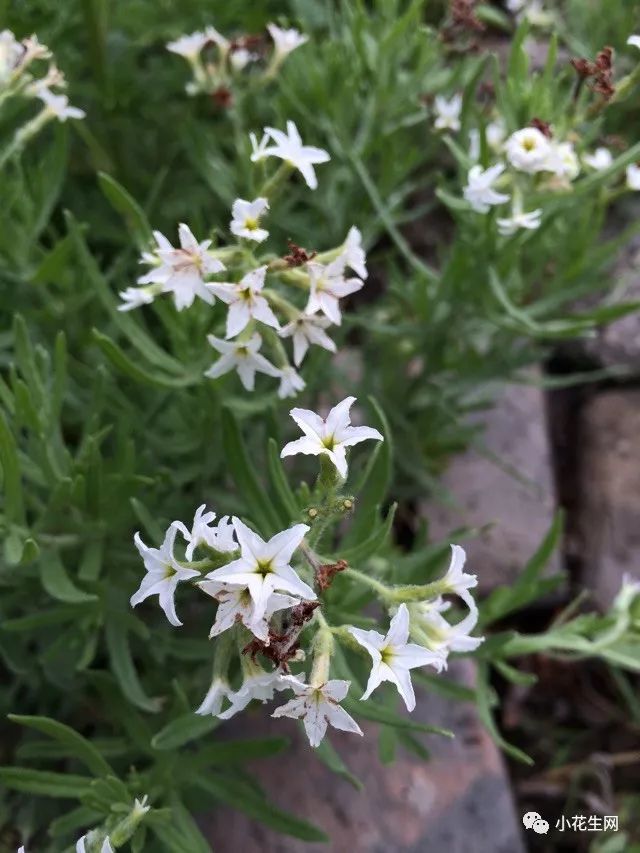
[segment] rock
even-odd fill
[[[312,752],[296,721],[271,719],[262,709],[233,721],[233,735],[258,736],[287,734],[294,741],[291,750],[275,758],[257,763],[250,770],[275,804],[319,825],[332,838],[328,846],[317,845],[282,836],[244,817],[241,813],[221,808],[199,823],[214,849],[226,853],[308,853],[323,850],[340,853],[519,853],[523,850],[519,818],[516,814],[502,757],[479,721],[473,705],[447,700],[433,693],[419,695],[413,718],[454,729],[457,737],[453,740],[434,735],[423,736],[433,756],[429,762],[401,749],[392,765],[380,765],[376,745],[377,725],[363,724],[364,738],[330,730],[331,741],[353,773],[363,781],[365,788],[361,792],[326,768]],[[473,664],[468,660],[454,661],[449,673],[469,684],[473,677]]]
[[[584,584],[593,591],[597,603],[604,608],[608,607],[619,589],[624,573],[630,573],[640,579],[640,458],[638,454],[638,437],[640,433],[640,391],[612,390],[596,394],[583,408],[580,428],[581,450],[581,468],[578,510]]]
[[[453,505],[434,500],[420,506],[420,515],[428,520],[431,540],[448,539],[452,530],[464,526],[478,527],[491,526],[467,544],[469,569],[478,575],[480,590],[487,591],[499,585],[512,582],[542,541],[552,521],[556,504],[550,445],[547,429],[545,398],[540,388],[532,385],[509,385],[491,409],[478,418],[485,428],[478,436],[477,446],[455,457],[440,482],[445,496],[449,493]],[[556,554],[548,569],[558,570],[560,560]],[[539,377],[539,372],[531,372],[532,381]]]

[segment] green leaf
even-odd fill
[[[516,760],[530,766],[534,763],[533,759],[517,747],[510,744],[503,738],[496,725],[491,710],[496,701],[488,680],[488,668],[486,664],[481,664],[478,668],[476,687],[477,699],[476,703],[479,716],[495,743]]]
[[[18,767],[0,767],[0,783],[11,789],[35,795],[52,797],[64,799],[78,799],[82,797],[92,782],[92,778],[66,773],[58,773]]]
[[[96,596],[85,592],[76,587],[67,572],[58,554],[49,551],[39,562],[40,579],[43,587],[48,594],[56,600],[71,604],[98,600]]]
[[[194,776],[193,783],[227,806],[243,811],[251,817],[284,834],[310,842],[329,842],[326,834],[314,825],[278,809],[251,786],[242,780],[227,776],[223,777],[212,774],[205,776],[199,774]]]
[[[340,558],[346,560],[351,566],[362,562],[379,551],[381,547],[385,544],[391,533],[397,505],[394,503],[390,508],[383,523],[379,525],[372,535],[368,537],[365,541],[353,547],[339,552]]]
[[[364,702],[348,697],[343,703],[346,710],[352,715],[401,729],[440,735],[445,737],[454,738],[454,732],[444,728],[414,721],[409,718],[404,717],[385,707],[370,701]]]
[[[16,723],[34,729],[52,738],[65,746],[68,750],[68,754],[76,758],[86,765],[88,769],[97,776],[104,776],[113,774],[112,768],[90,742],[70,727],[47,717],[39,716],[26,716],[9,714],[7,718]]]
[[[139,363],[133,361],[113,340],[96,329],[92,329],[92,336],[99,347],[108,359],[120,372],[139,383],[160,387],[172,388],[185,387],[196,384],[200,377],[185,375],[181,377],[170,376],[158,370],[154,370],[141,367]]]
[[[383,503],[387,495],[393,472],[393,442],[391,429],[385,414],[375,398],[370,396],[369,401],[376,414],[377,424],[384,436],[384,442],[377,442],[373,452],[370,456],[363,475],[354,489],[357,503],[355,517],[345,541],[346,545],[355,545],[370,535],[379,516],[378,509]]]
[[[164,815],[152,812],[146,817],[145,821],[161,844],[172,853],[211,853],[211,847],[203,836],[194,820],[182,803],[175,797],[171,803],[171,814],[169,818]]]
[[[539,596],[542,584],[549,584],[553,585],[561,581],[563,577],[540,579],[541,574],[559,544],[564,525],[564,517],[562,511],[558,511],[543,541],[522,572],[511,586],[498,587],[481,603],[479,623],[481,627],[492,623],[517,609],[521,608]]]
[[[4,511],[8,520],[17,524],[23,524],[25,520],[20,470],[17,446],[3,413],[0,411],[0,464],[2,468],[2,485],[4,496]]]
[[[146,216],[142,209],[128,192],[115,179],[101,171],[98,176],[99,184],[103,193],[112,206],[124,219],[128,229],[140,251],[148,250],[152,235],[150,226]]]
[[[268,443],[268,451],[267,460],[269,477],[272,487],[274,497],[277,503],[277,508],[282,524],[286,525],[298,519],[300,515],[300,509],[294,493],[289,485],[280,457],[277,443],[274,438],[270,437]]]
[[[141,684],[133,662],[127,630],[120,623],[110,620],[106,625],[106,641],[112,670],[124,695],[138,708],[154,713],[159,712],[161,705],[161,699],[148,697]]]
[[[247,739],[224,742],[216,742],[211,745],[200,750],[192,759],[193,766],[202,767],[206,766],[231,765],[238,763],[244,763],[250,760],[269,757],[283,751],[291,744],[287,738],[279,737],[269,737],[271,738]]]
[[[222,439],[226,462],[237,489],[246,503],[249,517],[256,524],[263,535],[269,535],[279,529],[279,522],[270,499],[255,472],[255,465],[251,464],[236,418],[228,408],[222,408]]]
[[[332,771],[346,780],[358,790],[363,790],[364,786],[360,779],[352,773],[344,762],[339,754],[332,745],[326,736],[314,751],[314,755],[320,759]]]
[[[191,711],[173,720],[164,727],[152,738],[151,745],[155,750],[174,750],[193,740],[201,737],[213,731],[222,722],[215,717],[209,716],[200,716]]]

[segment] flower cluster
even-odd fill
[[[218,604],[209,637],[216,640],[212,682],[196,713],[226,720],[243,710],[252,701],[271,702],[276,692],[291,690],[294,697],[274,711],[273,716],[302,718],[311,746],[320,745],[328,726],[362,735],[359,725],[340,704],[347,696],[351,681],[330,676],[336,638],[371,658],[372,665],[363,701],[385,680],[394,683],[410,712],[416,704],[409,670],[428,665],[439,671],[446,667],[448,653],[473,651],[483,639],[470,636],[479,616],[471,591],[478,581],[464,570],[464,549],[453,545],[450,568],[441,579],[422,587],[393,587],[338,562],[333,573],[314,550],[317,539],[310,524],[298,523],[266,539],[239,518],[218,517],[204,505],[198,508],[190,528],[178,520],[170,525],[160,548],[149,548],[136,533],[134,541],[147,570],[139,588],[131,598],[132,607],[155,595],[172,626],[180,626],[174,600],[178,584],[188,580]],[[325,419],[313,411],[293,408],[290,414],[304,436],[283,446],[281,458],[306,453],[322,457],[315,497],[320,505],[350,507],[353,502],[335,493],[348,475],[347,448],[368,440],[383,441],[382,433],[372,427],[351,425],[350,411],[356,398],[348,397],[331,409]],[[355,581],[373,589],[393,615],[387,635],[349,625],[330,626],[324,614],[324,594],[335,572],[345,572]],[[465,618],[452,624],[442,615],[450,607],[443,597],[450,594],[458,596],[470,611]],[[311,672],[290,672],[290,667],[307,659],[300,635],[314,634],[307,647],[312,659]],[[175,543],[178,532],[185,541],[184,560],[175,556]],[[312,523],[318,514],[316,509],[305,514]],[[269,665],[267,669],[257,660],[259,653]],[[234,684],[236,667],[242,677]],[[239,653],[239,667],[232,666]]]
[[[510,131],[502,117],[496,114],[481,128],[471,128],[468,137],[468,160],[472,164],[468,169],[462,194],[470,209],[476,213],[487,214],[494,208],[511,207],[496,218],[497,231],[506,238],[523,231],[534,231],[540,227],[544,216],[543,207],[527,209],[526,201],[537,194],[571,191],[572,183],[583,173],[606,170],[613,164],[613,156],[610,150],[602,145],[590,150],[576,131],[565,130],[563,134],[540,118],[532,118],[530,125]],[[459,93],[449,98],[441,95],[434,99],[434,130],[458,135],[462,129],[463,100]],[[626,169],[626,189],[640,190],[640,166],[631,163]],[[511,10],[520,14],[533,9],[533,5],[519,0],[508,5]],[[628,45],[639,46],[640,38],[631,35]]]
[[[154,232],[154,244],[140,259],[151,269],[138,279],[138,286],[122,290],[119,310],[128,311],[151,303],[162,294],[171,294],[177,311],[190,308],[197,299],[212,307],[217,303],[227,306],[223,337],[212,332],[206,339],[220,357],[204,374],[213,380],[235,369],[245,390],[254,390],[256,372],[279,379],[279,397],[294,396],[306,386],[297,371],[312,344],[334,353],[337,347],[327,333],[327,328],[341,323],[340,300],[362,288],[367,274],[366,257],[360,232],[354,225],[349,231],[343,244],[320,254],[293,246],[292,254],[278,256],[271,252],[258,252],[270,236],[264,221],[270,209],[270,197],[293,170],[299,170],[310,190],[318,186],[314,167],[330,160],[329,154],[322,149],[303,144],[296,125],[288,120],[286,132],[267,126],[260,141],[252,134],[252,162],[260,162],[273,157],[283,162],[280,168],[266,181],[261,193],[253,200],[237,199],[232,206],[229,230],[236,242],[213,248],[211,240],[198,241],[185,223],[178,227],[179,246],[174,246],[162,233]],[[291,362],[281,341],[292,338],[293,358]],[[288,298],[277,285],[287,285],[296,296]],[[261,352],[264,342],[271,354],[271,360]],[[219,313],[213,312],[212,324],[219,322]]]
[[[40,42],[35,34],[19,42],[11,31],[5,30],[0,33],[0,104],[11,98],[39,99],[44,105],[40,114],[22,129],[27,136],[32,135],[51,119],[57,119],[63,123],[68,119],[81,119],[86,115],[83,111],[70,105],[68,97],[59,91],[67,86],[64,75],[57,67],[50,50]],[[43,75],[35,72],[34,68],[39,72],[42,67],[42,60],[50,62]]]
[[[271,22],[266,27],[272,43],[270,50],[264,35],[245,35],[229,40],[212,26],[169,42],[166,48],[171,52],[183,57],[189,64],[194,78],[186,85],[187,94],[194,95],[201,93],[210,94],[220,106],[227,107],[232,103],[232,86],[234,77],[249,67],[262,65],[268,56],[268,61],[262,72],[263,79],[268,80],[274,77],[289,54],[307,42],[309,38],[295,29],[284,29]]]

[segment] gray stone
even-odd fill
[[[261,709],[232,722],[231,733],[258,736],[285,734],[293,739],[291,751],[251,767],[254,776],[277,806],[290,810],[322,827],[332,839],[328,846],[311,844],[282,836],[229,809],[219,809],[200,823],[213,848],[224,853],[306,853],[323,850],[342,853],[522,853],[521,822],[516,814],[502,757],[479,721],[473,705],[418,693],[418,703],[413,718],[453,729],[457,737],[453,740],[434,735],[423,737],[433,756],[428,762],[401,749],[394,763],[383,767],[378,761],[375,724],[363,724],[364,738],[330,730],[331,741],[353,773],[365,783],[361,792],[333,773],[315,757],[295,720],[273,720]],[[473,664],[468,660],[454,661],[449,673],[468,684],[473,680]]]
[[[478,574],[480,590],[487,591],[499,585],[512,582],[542,541],[553,519],[556,503],[549,437],[547,431],[545,398],[541,388],[531,385],[509,385],[498,398],[495,406],[477,418],[485,427],[472,448],[454,458],[440,482],[446,504],[435,498],[420,507],[420,515],[428,520],[431,540],[448,539],[452,530],[464,526],[485,528],[478,537],[465,542],[470,570]],[[550,564],[550,569],[557,570],[560,562],[557,553]],[[532,382],[539,377],[539,372],[531,372]]]
[[[616,390],[596,394],[583,408],[580,430],[581,446],[581,467],[578,510],[579,514],[579,529],[584,582],[593,592],[597,603],[604,608],[608,607],[619,589],[624,573],[629,573],[640,579],[640,459],[638,439],[640,435],[640,391]]]

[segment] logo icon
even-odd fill
[[[549,823],[542,818],[540,814],[534,811],[532,811],[524,814],[522,819],[524,827],[529,830],[532,830],[538,834],[547,834],[549,830]]]

